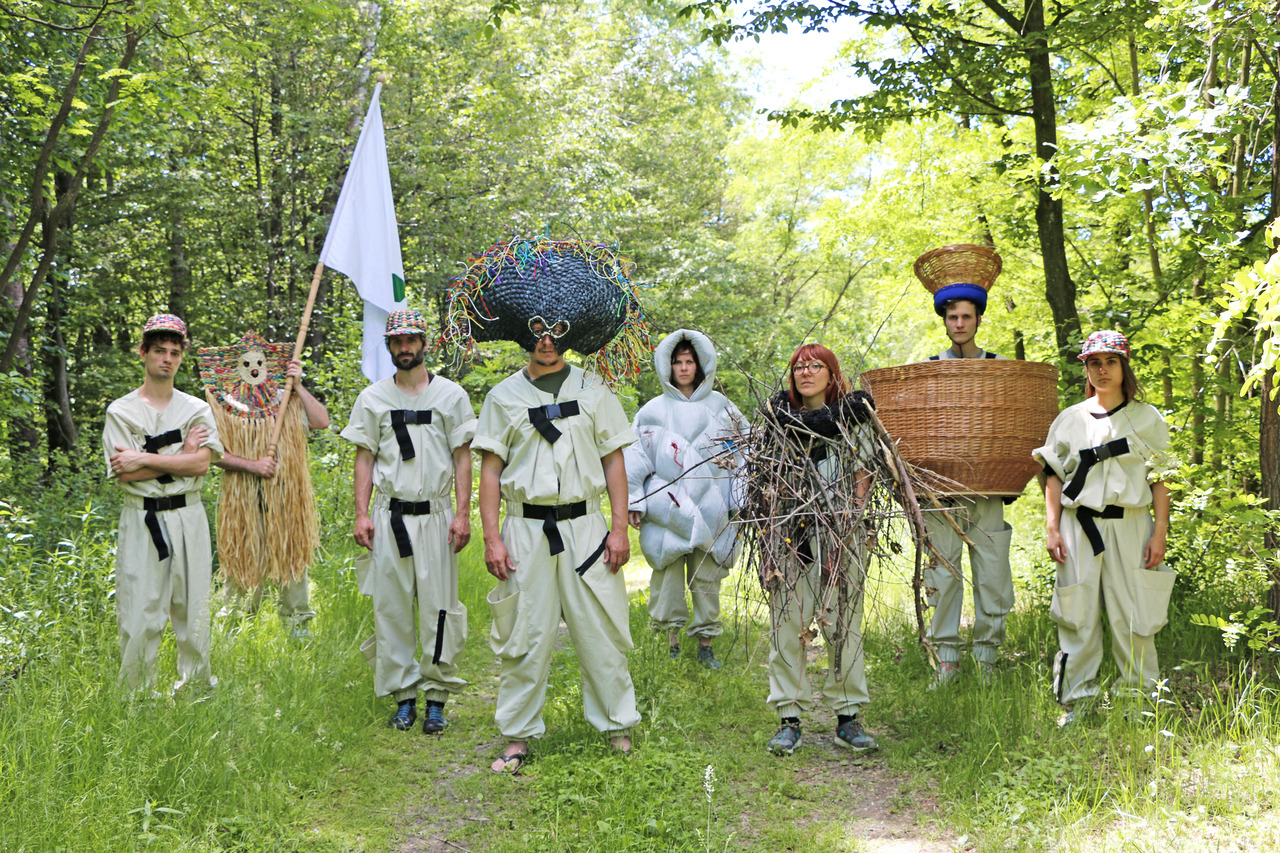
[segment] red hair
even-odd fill
[[[842,374],[838,359],[830,349],[820,344],[812,343],[802,345],[795,351],[788,364],[789,387],[788,392],[791,405],[797,409],[803,408],[803,400],[798,391],[793,370],[796,364],[802,362],[820,361],[827,366],[831,379],[825,391],[825,404],[829,405],[852,391],[851,386]]]

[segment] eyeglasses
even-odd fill
[[[827,366],[821,362],[810,362],[812,363],[797,364],[792,367],[792,374],[811,373],[818,373]]]

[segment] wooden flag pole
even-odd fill
[[[323,263],[317,263],[292,356],[292,360],[299,361],[312,314],[319,284],[325,268]],[[283,416],[292,394],[294,381],[299,380],[294,380],[284,384],[280,404],[275,417],[267,454],[273,459],[277,458],[277,446],[283,425]]]

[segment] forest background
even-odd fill
[[[117,497],[104,485],[99,443],[105,404],[138,384],[137,332],[147,315],[168,310],[186,318],[197,346],[227,345],[252,327],[271,340],[291,340],[376,74],[387,75],[382,105],[410,301],[440,320],[446,284],[469,254],[509,235],[575,235],[614,242],[635,261],[654,340],[679,326],[705,330],[722,353],[720,381],[745,411],[802,340],[827,342],[852,371],[921,360],[946,342],[910,264],[924,251],[949,242],[990,242],[1005,259],[979,339],[989,350],[1059,365],[1064,405],[1082,392],[1074,351],[1089,330],[1115,327],[1129,336],[1148,399],[1167,415],[1179,457],[1169,562],[1179,573],[1175,610],[1213,639],[1243,640],[1220,655],[1270,679],[1280,593],[1275,514],[1280,508],[1280,433],[1273,396],[1280,281],[1270,231],[1280,190],[1280,22],[1272,3],[1247,2],[898,3],[538,2],[310,2],[210,4],[197,0],[2,0],[0,4],[0,287],[0,514],[6,521],[0,617],[0,669],[16,675],[110,613],[109,549],[94,563],[78,549],[109,542]],[[777,102],[764,122],[724,44],[855,22],[836,64],[852,83],[828,108]],[[305,344],[309,385],[341,422],[358,389],[359,298],[345,278],[326,272]],[[349,450],[326,437],[314,459],[334,564],[346,559]],[[462,382],[476,401],[524,356],[498,345],[463,369],[438,352],[435,367]],[[620,390],[629,412],[659,390],[651,371]],[[1046,558],[1026,556],[1022,590],[1032,602]],[[192,358],[178,387],[197,389]]]

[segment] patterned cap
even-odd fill
[[[390,313],[386,325],[386,329],[384,333],[384,339],[396,336],[421,335],[425,338],[427,334],[427,322],[418,309],[402,309]]]
[[[142,332],[144,336],[150,333],[165,331],[180,334],[185,345],[187,341],[187,328],[184,322],[176,315],[165,313],[152,315],[144,325]]]
[[[1086,360],[1088,356],[1100,353],[1113,353],[1123,356],[1127,361],[1130,357],[1130,348],[1128,340],[1120,332],[1109,330],[1095,332],[1089,335],[1084,344],[1078,359],[1082,361]]]

